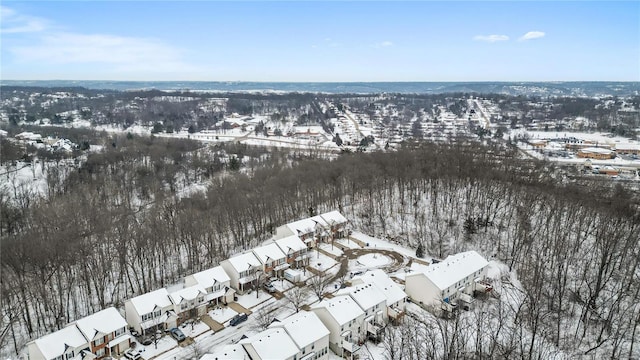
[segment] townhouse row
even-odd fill
[[[62,329],[42,337],[27,344],[26,349],[27,360],[63,360],[100,358],[106,356],[121,356],[131,345],[132,337],[128,329],[132,329],[140,335],[153,334],[158,330],[164,330],[179,326],[188,319],[196,318],[205,314],[208,307],[213,307],[234,301],[236,293],[242,294],[246,291],[258,287],[263,279],[274,277],[285,277],[287,270],[294,274],[294,269],[308,265],[308,251],[314,248],[319,241],[327,241],[348,235],[348,220],[337,211],[333,211],[277,227],[273,242],[253,249],[223,261],[217,266],[186,277],[183,282],[182,288],[171,292],[163,288],[125,300],[125,318],[113,307],[86,317],[68,325]],[[96,334],[82,332],[77,323],[88,323],[87,328],[100,329]],[[112,321],[104,322],[104,312],[108,313]]]

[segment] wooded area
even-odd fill
[[[295,158],[284,152],[248,148],[228,150],[240,158],[245,170],[225,169],[223,152],[186,141],[128,138],[116,138],[117,146],[89,156],[85,164],[65,178],[49,178],[49,196],[37,202],[24,192],[13,203],[7,194],[1,194],[2,218],[2,329],[6,334],[3,346],[25,334],[33,338],[60,328],[68,322],[112,305],[121,306],[125,299],[178,281],[184,276],[215,265],[232,254],[260,243],[279,225],[327,210],[338,209],[353,223],[353,227],[371,235],[390,238],[415,249],[422,243],[425,253],[440,258],[472,247],[509,265],[525,289],[518,307],[502,313],[486,313],[498,321],[472,327],[481,338],[479,352],[489,357],[543,359],[551,353],[541,338],[563,349],[599,354],[612,358],[633,357],[640,316],[639,248],[640,218],[637,196],[619,187],[559,183],[554,169],[536,162],[520,160],[511,148],[464,143],[448,144],[422,144],[387,153],[344,154],[333,160]],[[418,347],[401,346],[402,359],[461,358],[471,324],[461,324],[456,319],[434,324],[410,319],[404,327],[425,327],[425,342]],[[204,180],[211,181],[204,194],[191,195],[179,191]],[[414,334],[399,326],[394,340]],[[502,326],[506,318],[515,319],[512,326]]]

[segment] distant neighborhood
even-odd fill
[[[471,309],[478,295],[492,292],[492,287],[486,275],[489,262],[475,251],[462,252],[442,260],[426,261],[400,253],[393,245],[380,240],[370,244],[374,239],[354,231],[345,217],[339,211],[331,211],[277,227],[274,237],[262,245],[234,256],[209,269],[188,276],[180,283],[139,295],[126,301],[123,308],[110,307],[69,324],[60,330],[29,342],[24,353],[24,360],[106,359],[110,358],[135,359],[175,358],[201,341],[210,342],[230,331],[237,336],[233,341],[222,341],[209,352],[201,354],[203,360],[224,359],[329,359],[330,354],[343,358],[357,356],[364,342],[380,342],[386,327],[401,324],[407,312],[426,311],[439,315]],[[282,317],[266,317],[266,311],[275,312],[275,306],[286,307],[287,302],[295,304],[295,313]],[[250,335],[235,331],[246,322],[258,322],[263,330]]]

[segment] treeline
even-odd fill
[[[89,162],[74,176],[70,176],[48,200],[20,209],[19,224],[2,233],[2,301],[3,319],[12,332],[36,337],[59,328],[69,321],[111,305],[122,306],[125,299],[180,280],[185,275],[216,265],[222,260],[269,237],[279,225],[326,210],[339,209],[354,223],[354,228],[416,248],[421,243],[427,253],[439,258],[473,247],[504,262],[520,279],[524,293],[513,312],[515,325],[498,329],[492,346],[496,349],[511,349],[510,353],[494,351],[492,357],[544,358],[549,343],[560,349],[618,358],[632,355],[640,313],[640,288],[637,277],[640,255],[637,246],[640,228],[637,198],[620,188],[588,188],[557,184],[552,169],[535,162],[521,160],[508,149],[460,143],[445,145],[425,144],[391,153],[345,154],[334,160],[294,160],[283,153],[276,153],[251,172],[226,172],[210,178],[211,184],[203,195],[177,196],[169,190],[167,170],[185,161],[167,153],[156,160],[146,151],[136,158],[134,150],[119,159]],[[175,153],[202,153],[191,148],[171,149]],[[213,162],[213,156],[197,155],[201,163]],[[461,359],[465,347],[449,351]],[[454,336],[456,330],[447,324],[445,336]],[[143,180],[149,183],[144,197],[139,185]]]

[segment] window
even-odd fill
[[[96,356],[99,357],[104,356],[106,351],[106,349],[104,348],[99,349],[96,353]]]
[[[188,305],[185,301],[184,303],[181,304],[181,310],[183,310],[187,309]]]
[[[99,338],[93,341],[94,346],[96,346],[100,345],[104,343],[104,338],[100,337],[102,338]]]
[[[124,334],[125,332],[125,327],[121,328],[115,331],[115,336],[117,337]]]

